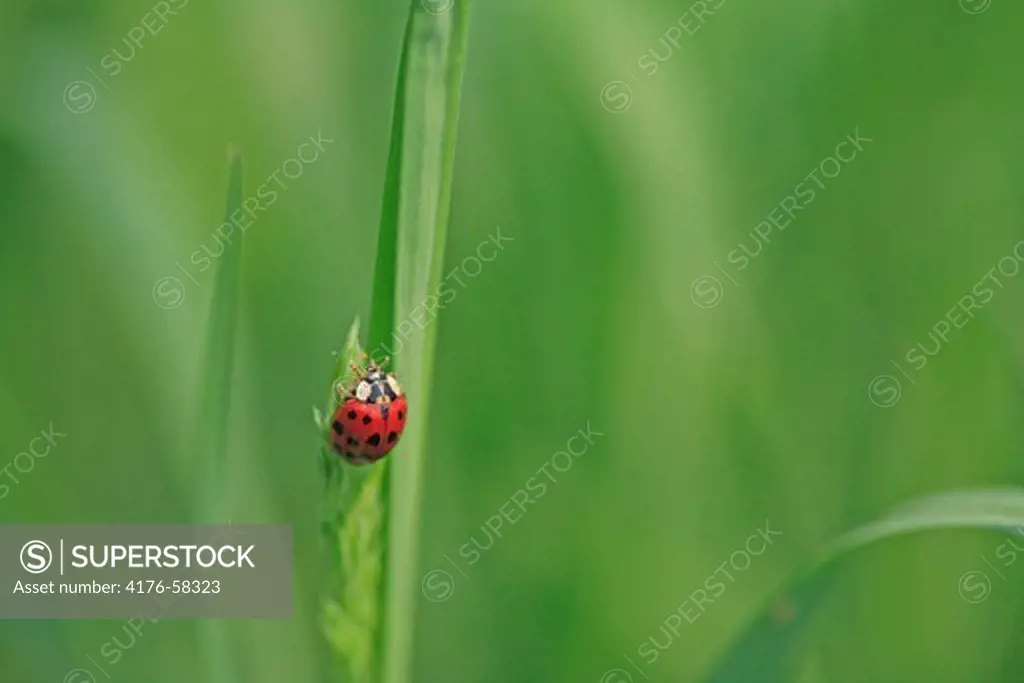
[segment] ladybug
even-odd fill
[[[394,374],[384,372],[382,367],[371,362],[364,371],[356,365],[351,366],[356,376],[355,386],[343,393],[341,402],[334,416],[331,427],[331,439],[334,450],[350,464],[361,465],[380,460],[395,447],[405,427],[407,416],[407,401]]]

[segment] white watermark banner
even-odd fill
[[[0,619],[186,618],[292,618],[292,529],[283,525],[0,525]]]

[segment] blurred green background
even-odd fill
[[[598,681],[697,681],[766,598],[829,539],[916,495],[950,488],[1022,483],[1023,277],[1013,277],[917,371],[903,358],[949,311],[1024,235],[1024,98],[1020,86],[1024,6],[1009,0],[862,0],[559,2],[474,2],[447,263],[456,269],[498,228],[512,242],[458,291],[440,318],[419,566],[432,575],[418,610],[415,681],[463,683]],[[319,130],[333,141],[248,229],[226,497],[233,522],[293,524],[297,546],[294,620],[231,623],[231,638],[244,657],[248,682],[331,681],[330,659],[317,628],[318,442],[309,407],[323,400],[333,358],[354,315],[367,313],[405,2],[173,0],[164,21],[153,21],[153,3],[3,0],[0,23],[0,467],[50,425],[68,436],[0,499],[2,523],[173,523],[187,520],[201,469],[187,448],[213,273],[190,263],[222,220],[230,143],[245,150],[249,195]],[[999,534],[956,532],[890,542],[857,556],[814,622],[804,681],[834,683],[1020,681],[1024,675],[1024,562],[991,575],[991,598],[976,602],[957,585],[964,573],[998,563]],[[0,682],[60,682],[123,630],[118,621],[0,622]],[[108,673],[114,681],[201,681],[195,622],[152,624]],[[637,653],[652,636],[665,646],[664,621],[767,521],[782,534],[649,664]],[[742,244],[756,252],[752,230],[855,130],[871,140],[740,272],[727,256]],[[588,421],[602,435],[471,565],[459,548],[489,538],[481,527]],[[126,44],[144,18],[158,32]],[[880,374],[898,378],[895,386],[868,385]]]

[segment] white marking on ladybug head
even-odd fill
[[[396,378],[393,374],[388,374],[386,378],[388,386],[389,386],[396,397],[402,396],[402,391],[400,386]]]
[[[365,402],[370,398],[371,392],[371,384],[365,380],[361,380],[358,384],[355,391],[355,395],[358,400]]]

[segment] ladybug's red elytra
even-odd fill
[[[331,428],[331,439],[334,450],[350,464],[363,465],[382,459],[395,447],[405,427],[407,416],[407,401],[394,374],[384,372],[383,367],[372,362],[364,370],[356,365],[352,365],[356,378],[353,387],[342,392],[341,403],[334,415]]]

